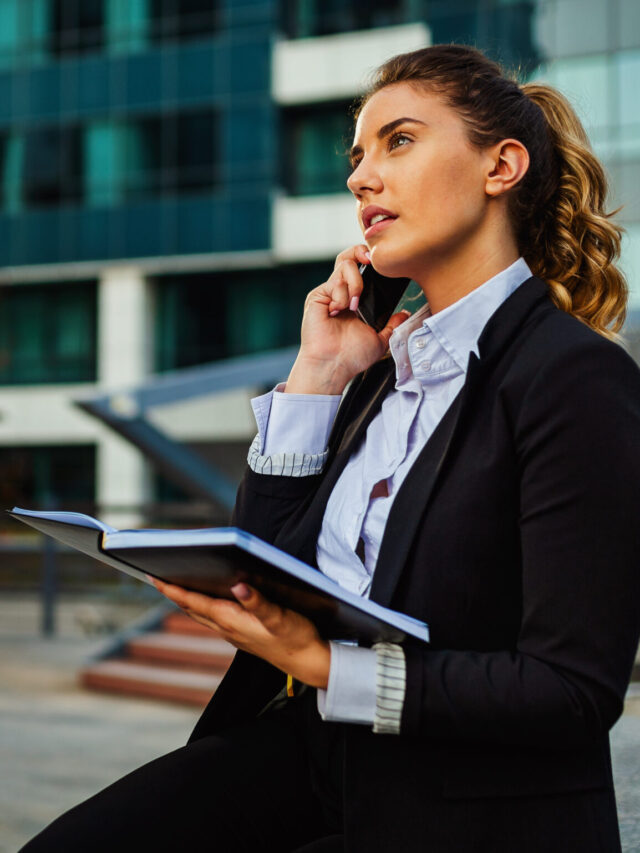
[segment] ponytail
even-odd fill
[[[489,147],[503,139],[516,138],[529,150],[530,168],[509,195],[509,208],[520,252],[536,275],[547,281],[553,303],[606,337],[614,337],[624,322],[628,292],[624,275],[617,267],[622,229],[611,221],[611,214],[606,212],[607,181],[601,165],[591,150],[585,131],[568,101],[555,89],[535,82],[521,86],[504,76],[500,67],[475,49],[459,45],[438,45],[391,58],[376,71],[372,84],[363,97],[355,115],[375,92],[393,83],[412,82],[440,95],[456,110],[466,125],[470,142],[479,147]]]
[[[540,108],[545,118],[557,165],[557,180],[544,214],[531,221],[532,229],[523,253],[533,272],[549,284],[552,299],[558,307],[572,314],[605,336],[612,338],[624,323],[628,293],[625,277],[615,264],[619,257],[622,229],[612,221],[604,206],[608,191],[607,180],[602,166],[591,150],[585,131],[570,104],[558,91],[546,85],[531,83],[522,87],[523,94]]]

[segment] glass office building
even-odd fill
[[[634,83],[640,72],[640,23],[635,0],[589,0],[589,15],[582,0],[329,0],[0,0],[0,481],[13,482],[14,501],[35,504],[60,491],[60,469],[66,465],[76,469],[64,494],[66,504],[94,499],[105,509],[123,510],[163,495],[138,452],[73,406],[74,398],[142,383],[151,374],[283,347],[296,341],[304,293],[326,275],[338,250],[359,239],[346,182],[345,152],[351,131],[350,107],[370,69],[394,53],[438,42],[457,41],[476,44],[523,75],[542,74],[575,96],[612,175],[628,228],[627,256],[630,269],[640,271],[639,149]],[[223,446],[238,461],[254,428],[245,388],[164,424],[179,440],[202,446]]]

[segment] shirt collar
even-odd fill
[[[434,315],[429,315],[422,319],[422,324],[430,330],[441,345],[461,369],[466,372],[470,352],[478,353],[477,342],[484,327],[492,315],[509,296],[525,281],[531,277],[532,273],[523,258],[519,258],[516,262],[487,281],[451,305]]]

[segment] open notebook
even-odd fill
[[[428,643],[429,635],[427,624],[347,591],[317,570],[251,534],[234,527],[178,530],[117,530],[90,516],[71,512],[39,512],[14,507],[10,514],[16,519],[98,560],[148,583],[147,575],[216,597],[235,599],[229,589],[237,582],[247,582],[272,601],[302,613],[312,620],[324,638],[339,640],[354,640],[367,644],[382,640],[401,643],[407,636]]]

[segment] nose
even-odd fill
[[[383,181],[377,169],[369,158],[363,157],[347,179],[347,187],[355,196],[359,196],[368,191],[373,192],[380,192],[383,188]]]

